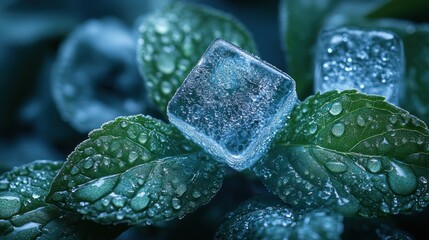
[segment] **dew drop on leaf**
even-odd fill
[[[131,151],[129,154],[128,159],[129,163],[133,163],[138,157],[138,153],[135,151]]]
[[[175,61],[174,56],[169,55],[165,53],[160,53],[160,55],[158,55],[156,64],[157,64],[158,69],[164,73],[165,74],[170,74],[174,72],[175,68]]]
[[[345,127],[343,123],[337,123],[332,127],[331,131],[333,135],[339,137],[343,135],[345,130]]]
[[[396,163],[393,161],[390,163],[392,167],[392,170],[387,173],[387,176],[389,185],[393,192],[394,192],[401,195],[406,195],[410,194],[416,190],[417,186],[417,179],[412,169],[404,164],[400,163]]]
[[[378,159],[372,158],[368,160],[367,167],[368,171],[370,171],[372,173],[376,173],[380,172],[382,168],[382,164],[380,160]]]
[[[145,144],[146,143],[148,138],[147,137],[146,133],[141,133],[139,136],[138,140],[141,144]]]
[[[357,125],[362,127],[365,126],[365,120],[362,116],[358,115],[356,119],[356,121]]]
[[[6,179],[2,179],[4,180],[0,180],[0,190],[5,190],[9,188],[9,181]]]
[[[173,198],[172,200],[172,204],[173,208],[177,210],[181,208],[180,201],[181,200],[177,198]]]
[[[336,173],[343,173],[347,171],[348,170],[348,166],[345,164],[341,162],[328,162],[324,164],[329,171]]]
[[[141,192],[131,199],[130,206],[132,210],[138,212],[136,211],[141,211],[147,207],[150,201],[149,197],[143,192]]]
[[[79,187],[74,194],[75,194],[75,196],[85,201],[93,202],[101,198],[108,193],[112,191],[116,184],[118,177],[116,176],[108,176],[110,177],[105,177],[91,181]]]
[[[339,115],[342,111],[342,107],[341,103],[337,102],[335,103],[333,103],[329,111],[333,116],[335,116]]]

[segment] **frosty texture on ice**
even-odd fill
[[[356,89],[364,93],[371,94],[381,95],[386,97],[387,101],[396,104],[398,103],[401,85],[404,70],[404,56],[402,43],[401,39],[391,32],[348,28],[339,28],[324,31],[320,34],[316,51],[315,76],[315,92],[319,91],[324,92],[335,89],[339,90],[352,89]]]
[[[212,154],[220,161],[226,163],[239,171],[249,167],[263,155],[276,132],[282,125],[297,101],[297,97],[295,89],[295,83],[292,78],[224,40],[219,39],[213,42],[187,77],[168,105],[167,112],[170,122],[185,134]]]

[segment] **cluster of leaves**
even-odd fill
[[[400,20],[382,20],[381,17],[396,17],[399,1],[361,3],[353,1],[282,0],[280,7],[281,30],[288,63],[288,73],[296,79],[299,97],[308,97],[296,106],[266,155],[247,171],[237,174],[216,161],[202,149],[186,138],[173,126],[148,115],[164,119],[167,103],[205,50],[214,39],[223,38],[257,55],[256,45],[247,29],[232,16],[207,7],[176,1],[166,1],[138,23],[137,65],[145,84],[146,90],[133,83],[115,83],[100,84],[104,79],[91,80],[88,76],[96,76],[99,70],[91,67],[91,60],[81,70],[70,54],[95,56],[94,65],[100,64],[100,57],[109,56],[110,52],[122,54],[113,43],[105,47],[83,43],[81,48],[75,46],[72,53],[59,55],[58,60],[62,65],[54,64],[51,81],[55,103],[61,116],[75,128],[76,133],[65,124],[59,126],[60,134],[51,133],[54,140],[59,139],[59,145],[67,145],[67,136],[80,142],[68,156],[66,162],[38,161],[19,166],[0,175],[0,238],[15,239],[71,239],[114,238],[131,226],[144,226],[145,231],[155,224],[158,228],[195,218],[191,213],[206,204],[222,191],[224,178],[230,181],[238,175],[246,177],[246,183],[255,187],[246,194],[252,196],[262,193],[270,197],[259,197],[245,202],[225,217],[224,222],[214,227],[216,239],[340,239],[344,231],[344,236],[353,236],[352,232],[366,231],[378,238],[408,238],[407,234],[394,230],[394,225],[373,223],[364,218],[422,211],[429,203],[429,130],[425,122],[429,122],[428,99],[424,87],[429,80],[429,26]],[[339,25],[373,27],[394,31],[403,38],[407,62],[405,91],[407,98],[402,99],[401,108],[388,103],[381,97],[362,94],[353,90],[311,95],[313,51],[319,29]],[[85,141],[78,132],[99,123],[93,108],[83,109],[87,102],[93,100],[110,107],[101,109],[116,114],[128,114],[121,102],[128,103],[127,91],[134,91],[138,99],[147,92],[148,98],[143,101],[145,114],[119,117],[90,132]],[[237,206],[235,201],[227,210],[215,204],[197,212],[209,212],[199,218],[217,218],[209,224],[220,223],[217,211],[222,214]],[[121,104],[109,105],[108,94],[97,97],[98,88],[109,91],[126,91],[116,96]],[[76,19],[65,19],[40,30],[62,34],[52,29],[70,27]],[[128,72],[135,62],[112,56],[107,62],[113,66],[118,62]],[[355,223],[376,227],[355,230],[349,226]],[[84,123],[76,124],[76,115],[89,114]],[[112,74],[122,81],[123,77],[132,78],[133,74]],[[38,130],[53,132],[49,122]],[[135,35],[128,28],[123,41]],[[221,196],[224,201],[233,201],[237,196]],[[83,33],[70,35],[67,42],[80,41],[72,37]],[[82,79],[89,79],[90,85],[81,84]],[[261,179],[266,188],[254,183]],[[66,52],[69,44],[64,43],[62,52]],[[302,16],[302,12],[312,12],[311,16]],[[185,231],[194,231],[194,223]],[[354,216],[360,216],[357,221],[349,219]]]

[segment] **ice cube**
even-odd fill
[[[225,162],[235,170],[242,170],[251,166],[263,155],[275,134],[284,123],[288,115],[297,101],[295,86],[294,80],[286,74],[226,41],[220,39],[213,42],[196,65],[168,104],[167,111],[170,122],[195,142],[200,145],[208,152],[215,156],[218,161]]]
[[[380,95],[386,97],[387,101],[396,104],[398,103],[404,70],[404,58],[403,47],[401,39],[391,32],[378,30],[368,30],[353,28],[338,28],[321,32],[318,42],[316,51],[315,72],[315,91],[324,92],[335,89],[339,90],[352,89],[356,89],[364,93]]]

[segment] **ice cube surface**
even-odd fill
[[[218,39],[209,47],[168,104],[167,111],[170,122],[195,142],[201,146],[218,160],[227,164],[237,170],[242,170],[251,166],[264,154],[277,131],[284,123],[288,115],[298,100],[296,93],[294,80],[286,74],[224,40]]]
[[[399,100],[404,70],[404,58],[403,47],[401,39],[391,32],[378,30],[368,30],[353,28],[337,28],[323,31],[319,36],[316,52],[315,69],[315,91],[325,92],[331,90],[335,90],[356,89],[364,93],[384,96],[391,103],[397,104]]]

